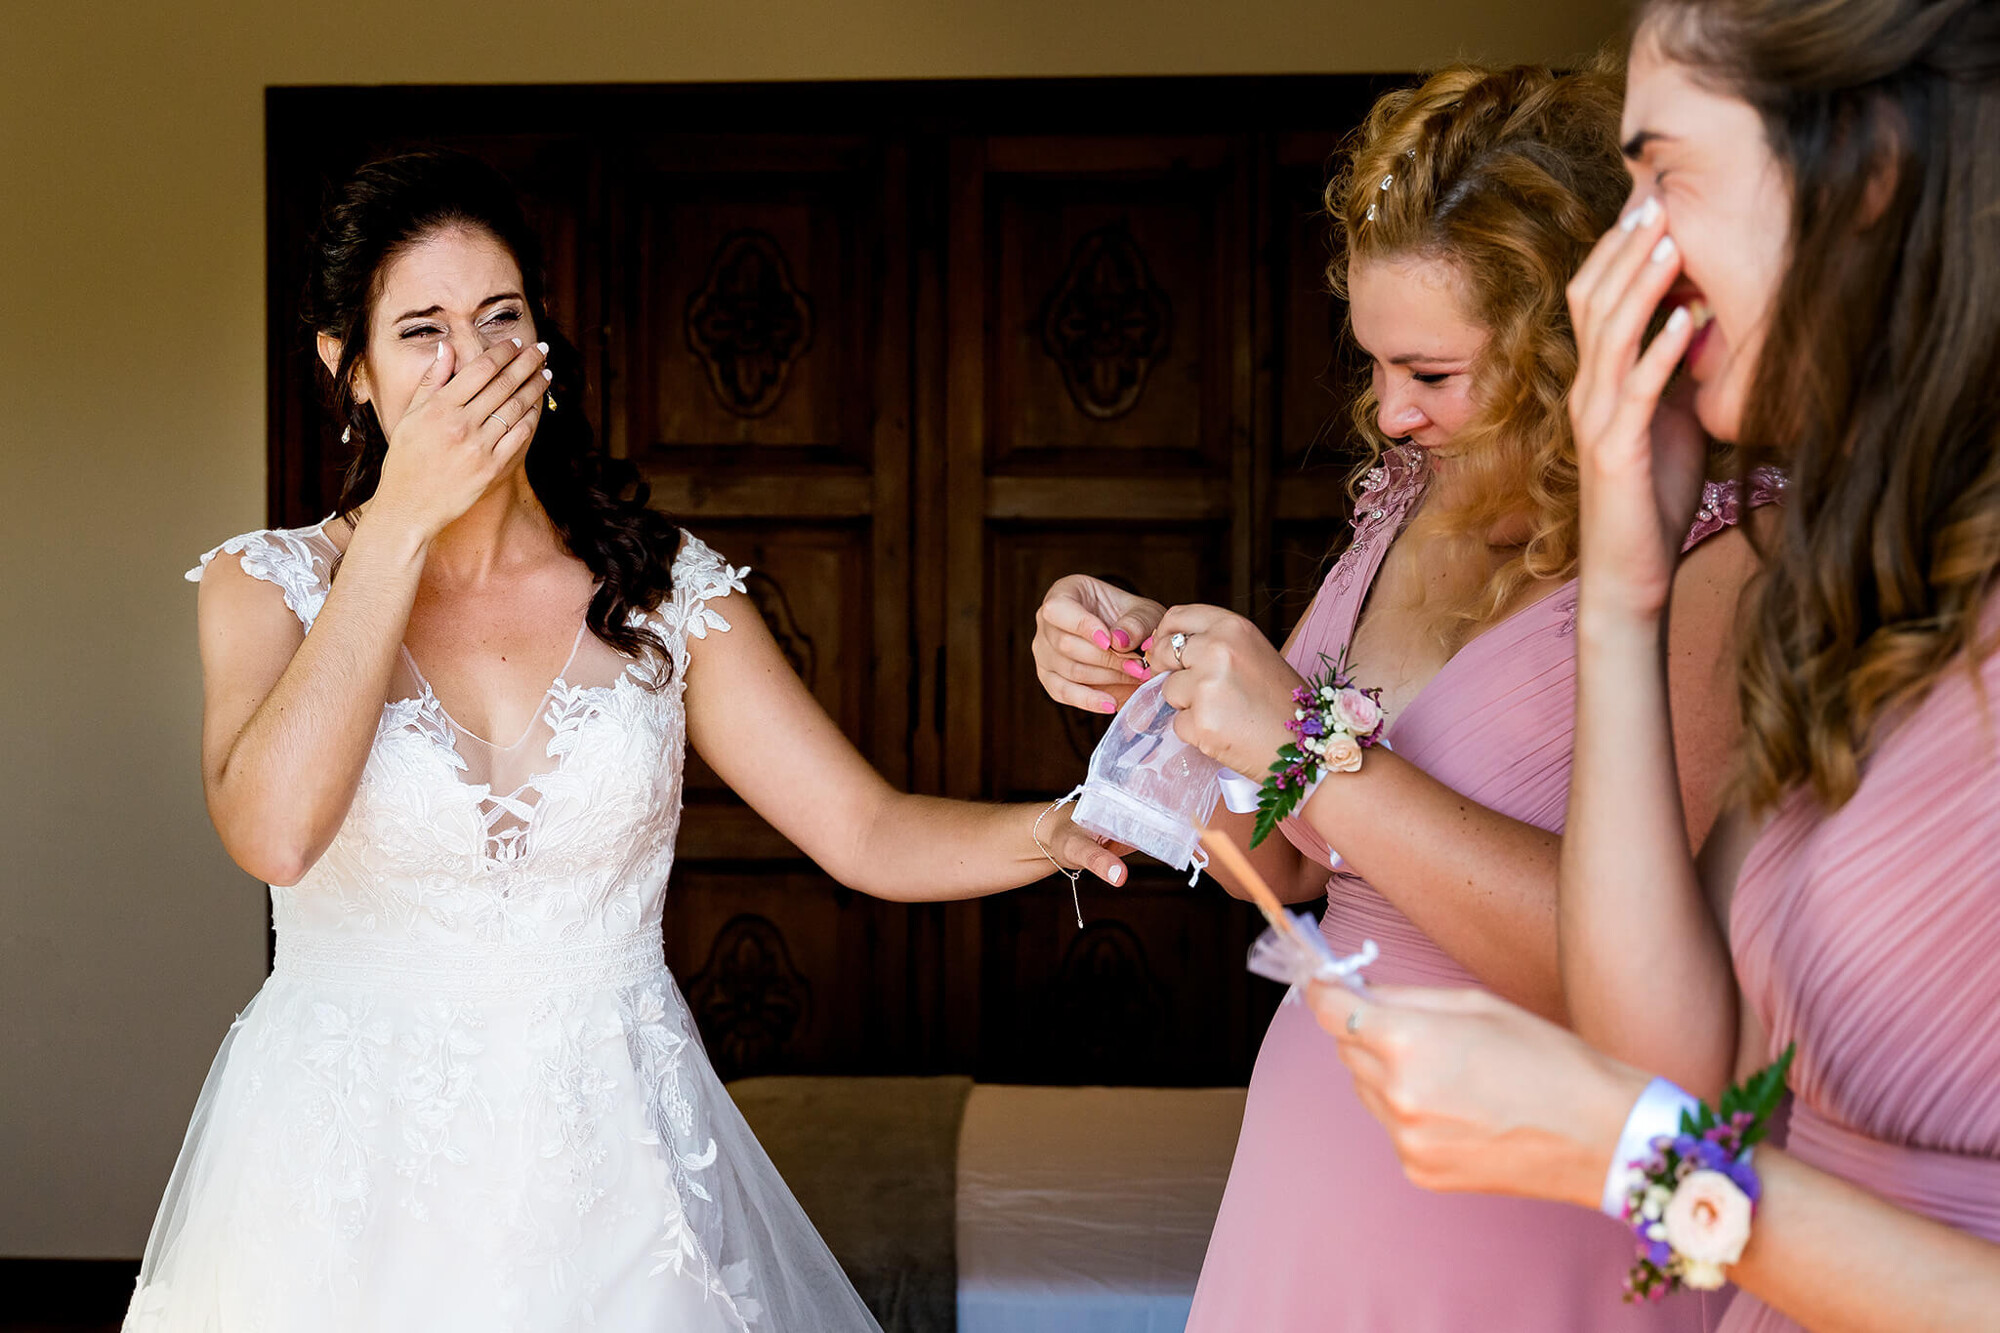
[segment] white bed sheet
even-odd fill
[[[1241,1125],[1245,1089],[1040,1088],[981,1084],[973,1088],[962,1123],[958,1157],[957,1218],[959,1333],[1182,1333]]]

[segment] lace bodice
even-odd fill
[[[681,806],[685,732],[683,693],[689,641],[729,626],[712,602],[744,588],[743,575],[690,535],[674,562],[669,600],[646,616],[668,646],[667,662],[625,659],[580,628],[576,647],[525,735],[498,743],[473,735],[453,720],[405,650],[347,817],[330,846],[296,885],[273,888],[274,912],[282,947],[311,950],[317,937],[367,937],[434,953],[557,946],[580,949],[659,931],[663,888],[671,868]],[[237,555],[248,574],[276,585],[308,634],[324,602],[341,552],[320,527],[247,533],[208,553],[187,577],[197,581],[216,555]]]

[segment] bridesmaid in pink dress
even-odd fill
[[[1634,1309],[1619,1301],[1616,1276],[1631,1262],[1629,1235],[1609,1220],[1543,1201],[1431,1194],[1407,1182],[1392,1146],[1361,1102],[1309,1008],[1285,1005],[1274,1017],[1253,1075],[1238,1149],[1197,1293],[1189,1330],[1457,1330],[1688,1329],[1714,1323],[1722,1301],[1693,1295],[1657,1308]],[[1576,588],[1571,582],[1474,639],[1392,721],[1386,734],[1395,753],[1478,804],[1529,824],[1560,833],[1568,800],[1575,679]],[[1481,983],[1358,874],[1333,866],[1334,850],[1308,822],[1294,817],[1279,829],[1306,857],[1332,870],[1322,930],[1337,952],[1349,955],[1370,938],[1382,949],[1370,982],[1465,987]],[[1330,574],[1285,656],[1303,675],[1352,639],[1373,575],[1427,481],[1420,454],[1405,449],[1390,456],[1379,488],[1363,492],[1356,541]],[[1687,549],[1738,520],[1737,491],[1709,482]],[[1770,503],[1782,489],[1776,474],[1752,477],[1753,504]]]
[[[1570,187],[1568,217],[1587,230],[1598,185],[1609,188],[1597,226],[1611,222],[1624,181],[1610,121],[1616,85],[1600,76],[1458,69],[1382,101],[1335,196],[1346,236],[1352,331],[1376,365],[1360,428],[1385,451],[1358,495],[1354,537],[1282,657],[1242,618],[1208,606],[1161,609],[1076,577],[1052,588],[1035,648],[1045,683],[1060,701],[1102,706],[1115,675],[1117,631],[1138,648],[1156,621],[1150,663],[1177,668],[1166,690],[1183,737],[1245,774],[1268,770],[1298,678],[1345,648],[1362,683],[1383,686],[1393,752],[1375,750],[1360,773],[1335,777],[1255,855],[1290,901],[1329,896],[1323,929],[1338,949],[1380,944],[1376,980],[1491,987],[1553,1016],[1563,1012],[1555,955],[1556,853],[1567,802],[1574,690],[1576,589],[1560,538],[1577,520],[1562,478],[1574,465],[1554,366],[1575,355],[1561,322],[1562,285],[1595,233],[1568,250],[1551,200]],[[1290,1005],[1275,1016],[1253,1074],[1242,1134],[1188,1326],[1203,1333],[1409,1330],[1413,1333],[1697,1330],[1707,1321],[1700,1297],[1636,1311],[1617,1299],[1627,1245],[1618,1225],[1542,1202],[1439,1198],[1412,1187],[1307,1009]],[[1713,760],[1729,746],[1726,614],[1751,563],[1741,537],[1707,541],[1736,519],[1735,491],[1717,486],[1694,533],[1675,633],[1688,687],[1676,702],[1694,720],[1686,833],[1699,841],[1714,806]],[[1500,552],[1538,528],[1557,537],[1519,561],[1532,574],[1447,636],[1434,607],[1488,592]],[[1507,466],[1508,435],[1535,447],[1530,467]],[[1422,317],[1440,305],[1483,325],[1461,346],[1466,319]],[[1575,159],[1561,184],[1536,172],[1565,154]],[[1551,328],[1521,363],[1521,328]],[[1483,247],[1498,232],[1515,244],[1504,261]],[[1505,402],[1515,417],[1495,423],[1477,405]],[[1533,270],[1490,274],[1526,250]],[[1448,530],[1469,511],[1484,516],[1470,534]],[[1480,339],[1515,341],[1497,357],[1476,346]],[[1164,651],[1176,628],[1189,636],[1177,652]]]
[[[1596,1204],[1624,1118],[1653,1071],[1706,1099],[1795,1043],[1789,1136],[1756,1152],[1763,1196],[1739,1262],[1726,1331],[2000,1329],[2000,538],[2000,139],[2000,9],[1987,0],[1831,0],[1809,7],[1754,0],[1649,0],[1634,43],[1624,127],[1637,187],[1623,226],[1608,233],[1569,288],[1584,353],[1572,402],[1584,488],[1577,747],[1562,879],[1563,969],[1576,1035],[1483,993],[1412,988],[1364,1001],[1318,989],[1313,1006],[1413,1179],[1429,1186]],[[1740,797],[1697,867],[1679,835],[1660,637],[1668,534],[1691,496],[1698,427],[1757,456],[1786,457],[1794,482],[1745,635]],[[1641,333],[1662,300],[1696,306],[1645,345]],[[1677,361],[1687,389],[1661,398]]]

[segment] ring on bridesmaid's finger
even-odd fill
[[[1357,1006],[1348,1014],[1344,1025],[1346,1032],[1350,1035],[1357,1035],[1363,1011],[1363,1006]]]
[[[1185,669],[1186,664],[1183,656],[1183,651],[1188,641],[1188,634],[1181,632],[1176,632],[1170,638],[1169,643],[1174,652],[1177,662],[1181,668]]]

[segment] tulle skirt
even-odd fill
[[[355,1330],[645,1330],[649,1333],[788,1333],[793,1330],[880,1331],[717,1080],[654,941],[654,962],[612,984],[485,994],[443,986],[428,992],[336,979],[281,965],[229,1032],[203,1089],[145,1255],[126,1333],[351,1333]]]

